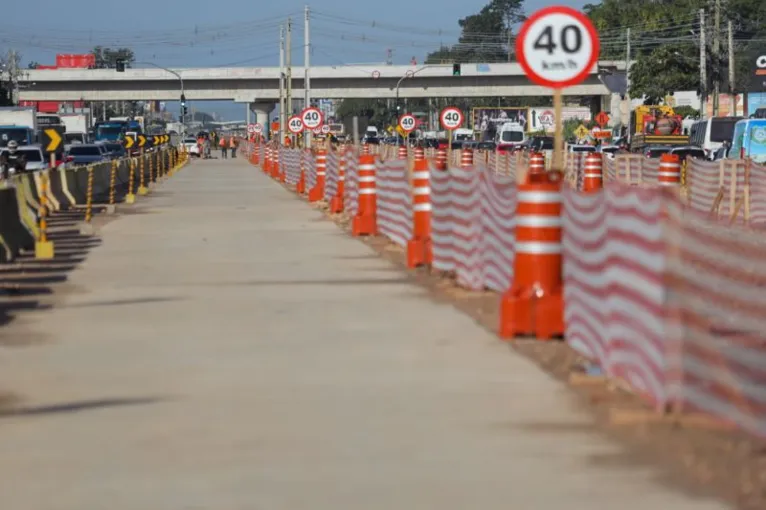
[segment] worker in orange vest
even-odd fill
[[[229,139],[229,146],[231,150],[231,156],[232,158],[236,158],[236,154],[238,143],[234,135],[231,135]]]
[[[227,142],[225,137],[221,136],[219,143],[219,146],[221,150],[221,153],[222,159],[227,159]]]

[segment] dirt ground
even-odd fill
[[[723,424],[698,416],[668,416],[654,411],[623,385],[586,373],[587,362],[562,341],[538,341],[527,338],[507,342],[509,348],[527,357],[553,377],[565,382],[594,417],[599,428],[629,449],[636,464],[660,467],[665,477],[664,482],[697,494],[715,494],[735,504],[743,510],[763,510],[766,506],[766,441],[759,440]],[[451,275],[425,268],[407,271],[412,279],[430,291],[432,299],[450,304],[489,330],[496,332],[499,324],[500,295],[492,291],[474,292],[459,288]],[[404,249],[381,236],[359,238],[381,256],[394,264],[406,269],[406,254]],[[344,214],[330,214],[325,202],[312,205],[350,234],[350,218]]]

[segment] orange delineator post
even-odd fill
[[[602,189],[603,185],[603,163],[602,154],[598,153],[590,153],[585,156],[582,189],[585,192],[593,192]]]
[[[264,161],[263,170],[266,174],[270,175],[272,170],[272,151],[271,147],[267,145],[265,148],[265,157]]]
[[[316,202],[322,200],[324,196],[326,173],[326,165],[327,151],[323,149],[319,149],[316,154],[316,158],[315,162],[316,166],[316,184],[309,192],[309,202]]]
[[[280,171],[280,165],[279,156],[280,148],[276,146],[272,151],[272,157],[271,174],[272,178],[279,179]]]
[[[305,191],[306,186],[305,179],[305,158],[307,157],[307,153],[308,149],[304,149],[300,156],[300,172],[298,181],[296,185],[296,192],[301,196]]]
[[[408,151],[406,146],[399,146],[398,149],[398,153],[397,155],[399,160],[406,160],[408,157]]]
[[[432,207],[430,193],[430,170],[422,149],[416,149],[412,179],[413,221],[413,238],[407,243],[407,263],[409,268],[414,268],[426,264],[431,264],[433,259],[431,236],[431,215]]]
[[[377,210],[376,171],[375,156],[371,155],[363,155],[359,157],[358,174],[358,211],[352,222],[352,233],[355,236],[366,235],[377,235]]]
[[[370,153],[370,148],[368,144],[363,144],[362,149],[362,155],[369,155]]]
[[[540,175],[545,173],[545,158],[544,154],[535,152],[531,152],[529,156],[528,165],[528,175]]]
[[[344,208],[345,177],[345,173],[349,151],[345,150],[342,150],[340,156],[339,162],[338,179],[336,190],[336,195],[331,199],[330,206],[330,213],[339,213],[343,212]]]
[[[679,156],[675,154],[662,154],[660,158],[660,164],[658,174],[658,184],[661,186],[680,186],[681,182],[681,162]]]
[[[562,195],[561,191],[563,179],[561,172],[554,171],[544,175],[544,181],[526,183],[518,185],[516,217],[514,272],[512,287],[502,296],[499,335],[505,339],[520,335],[535,335],[539,339],[549,339],[564,332],[563,308],[562,251],[562,230],[561,223]]]
[[[448,162],[447,161],[448,157],[447,150],[442,148],[438,148],[436,155],[436,162],[435,167],[439,170],[447,170],[448,166]]]
[[[461,149],[460,168],[467,169],[473,167],[473,151],[470,149]]]

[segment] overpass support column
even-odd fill
[[[269,115],[275,108],[275,103],[265,102],[254,102],[250,104],[250,108],[255,114],[255,122],[263,125],[263,134],[269,133],[270,129],[269,122]]]

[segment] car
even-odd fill
[[[127,156],[127,152],[124,147],[121,143],[110,142],[106,142],[104,145],[110,155],[112,159],[119,159],[123,158]]]
[[[17,150],[23,155],[26,161],[26,171],[32,171],[42,170],[49,167],[49,162],[42,151],[42,147],[38,145],[22,145],[24,146],[19,146]],[[3,148],[0,152],[0,157],[8,150]]]
[[[69,146],[67,155],[71,157],[71,163],[75,165],[84,165],[102,162],[111,160],[111,158],[104,144],[95,144],[80,144]]]
[[[610,159],[614,159],[616,154],[620,149],[618,145],[602,145],[598,147],[598,152],[604,154],[606,158]]]
[[[189,153],[189,155],[195,157],[199,157],[199,148],[198,144],[197,139],[193,138],[185,138],[183,141],[183,146],[185,151]]]
[[[681,161],[685,160],[688,157],[703,160],[708,159],[707,155],[702,148],[694,146],[665,146],[656,145],[647,147],[643,151],[643,155],[648,158],[653,159],[657,159],[663,154],[671,154],[678,155]]]
[[[481,141],[477,143],[477,149],[480,150],[485,150],[494,151],[496,148],[497,143],[491,140],[484,140],[486,141]]]

